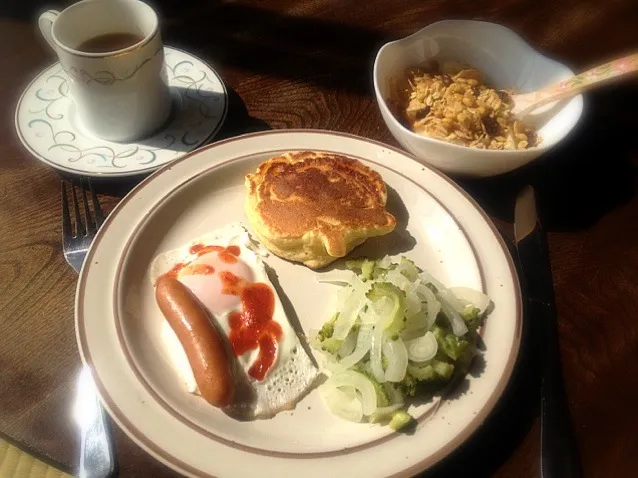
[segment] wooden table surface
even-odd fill
[[[499,22],[520,32],[533,46],[579,70],[638,48],[638,6],[634,0],[343,0],[195,1],[159,0],[154,3],[163,20],[164,43],[186,49],[216,65],[231,95],[229,115],[218,138],[269,128],[323,128],[357,134],[396,145],[378,113],[371,86],[371,68],[375,52],[384,42],[413,32],[429,23],[448,18],[478,19]],[[511,230],[514,195],[529,180],[537,186],[543,220],[549,235],[567,392],[586,477],[638,477],[638,200],[635,189],[638,160],[638,84],[636,79],[587,94],[583,120],[565,144],[529,167],[502,177],[477,181],[460,181],[505,231]],[[42,0],[4,0],[0,6],[0,406],[0,434],[70,471],[76,464],[78,441],[70,417],[74,381],[80,365],[73,328],[73,302],[77,275],[63,260],[61,245],[60,175],[35,159],[18,142],[12,117],[20,92],[41,69],[53,61],[53,54],[39,36],[35,21],[39,12],[53,5]],[[475,437],[428,476],[539,477],[538,339],[530,317],[518,374],[505,398]],[[120,430],[114,430],[121,476],[176,476],[135,445]],[[133,184],[129,181],[101,185],[107,209],[111,209]]]

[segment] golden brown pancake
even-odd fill
[[[385,235],[394,229],[397,220],[385,209],[387,197],[386,187],[380,175],[357,160],[343,156],[309,151],[287,153],[270,159],[261,164],[254,174],[247,174],[245,184],[247,189],[246,214],[259,239],[274,254],[293,261],[301,262],[312,268],[322,267],[347,254],[355,247],[370,237]]]

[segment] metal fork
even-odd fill
[[[83,262],[91,243],[104,220],[104,215],[102,211],[96,194],[89,179],[80,178],[79,182],[84,212],[84,221],[81,216],[74,182],[69,183],[71,191],[71,202],[67,192],[67,182],[62,180],[62,228],[64,256],[68,263],[79,273]],[[91,214],[84,184],[86,181],[93,208],[93,216]],[[75,221],[72,221],[68,203],[72,203]]]
[[[113,441],[106,418],[106,414],[98,399],[90,368],[84,365],[78,379],[74,411],[74,418],[80,430],[80,455],[78,473],[79,478],[107,478],[117,473],[117,466],[115,462]],[[75,183],[62,181],[62,220],[63,250],[65,258],[75,271],[79,273],[91,243],[105,218],[90,180],[80,178],[79,183],[84,213],[84,220],[81,215]],[[93,214],[91,214],[84,184],[86,182],[93,208]],[[72,202],[73,218],[68,204]],[[66,189],[71,189],[70,199]]]

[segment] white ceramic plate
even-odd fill
[[[464,192],[440,174],[421,165],[400,151],[369,140],[337,133],[307,130],[260,133],[223,141],[188,155],[152,175],[122,200],[104,224],[85,261],[78,286],[76,301],[76,332],[82,359],[92,367],[102,401],[113,418],[137,444],[167,465],[189,476],[254,476],[268,470],[268,476],[287,477],[364,476],[368,477],[411,476],[447,456],[476,430],[495,405],[509,379],[519,348],[521,325],[521,304],[518,280],[505,245],[488,218]],[[284,412],[271,419],[248,422],[235,421],[184,390],[162,339],[163,319],[154,302],[148,271],[153,257],[209,230],[237,220],[248,225],[243,213],[244,175],[254,170],[260,162],[284,150],[323,150],[358,158],[381,174],[390,189],[388,207],[398,220],[397,230],[384,238],[370,241],[354,254],[405,254],[449,285],[464,285],[485,290],[496,305],[482,332],[486,348],[480,374],[469,378],[452,400],[445,401],[435,414],[427,403],[412,410],[420,421],[414,436],[394,433],[387,427],[346,422],[330,415],[317,391],[310,392],[291,412]],[[298,319],[305,332],[320,327],[327,318],[336,286],[316,283],[319,272],[270,256],[265,261],[275,270],[274,282],[291,318]]]
[[[75,112],[74,104],[68,96],[67,78],[58,62],[40,73],[27,87],[19,100],[15,115],[15,127],[21,142],[36,158],[57,169],[71,173],[97,177],[114,177],[135,175],[155,170],[197,148],[213,136],[221,128],[226,116],[228,99],[225,87],[219,75],[206,63],[187,52],[165,46],[165,58],[168,81],[173,100],[173,109],[169,120],[157,131],[149,137],[135,142],[121,143],[99,139],[87,132]]]

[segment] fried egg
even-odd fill
[[[151,265],[151,279],[153,284],[161,274],[172,274],[193,293],[209,312],[216,328],[226,336],[231,358],[235,358],[236,400],[225,410],[229,415],[244,419],[269,417],[284,409],[289,409],[309,391],[318,375],[318,370],[313,360],[301,343],[286,314],[278,295],[269,278],[257,246],[251,239],[246,229],[239,223],[232,223],[195,239],[176,249],[165,252],[156,257]],[[162,334],[174,364],[183,378],[186,391],[198,394],[196,382],[182,346],[167,322]],[[265,332],[257,342],[246,333],[257,323]],[[238,293],[233,288],[238,284],[255,289],[252,294]],[[251,303],[247,296],[258,297],[257,291],[267,299],[261,303],[255,299]]]

